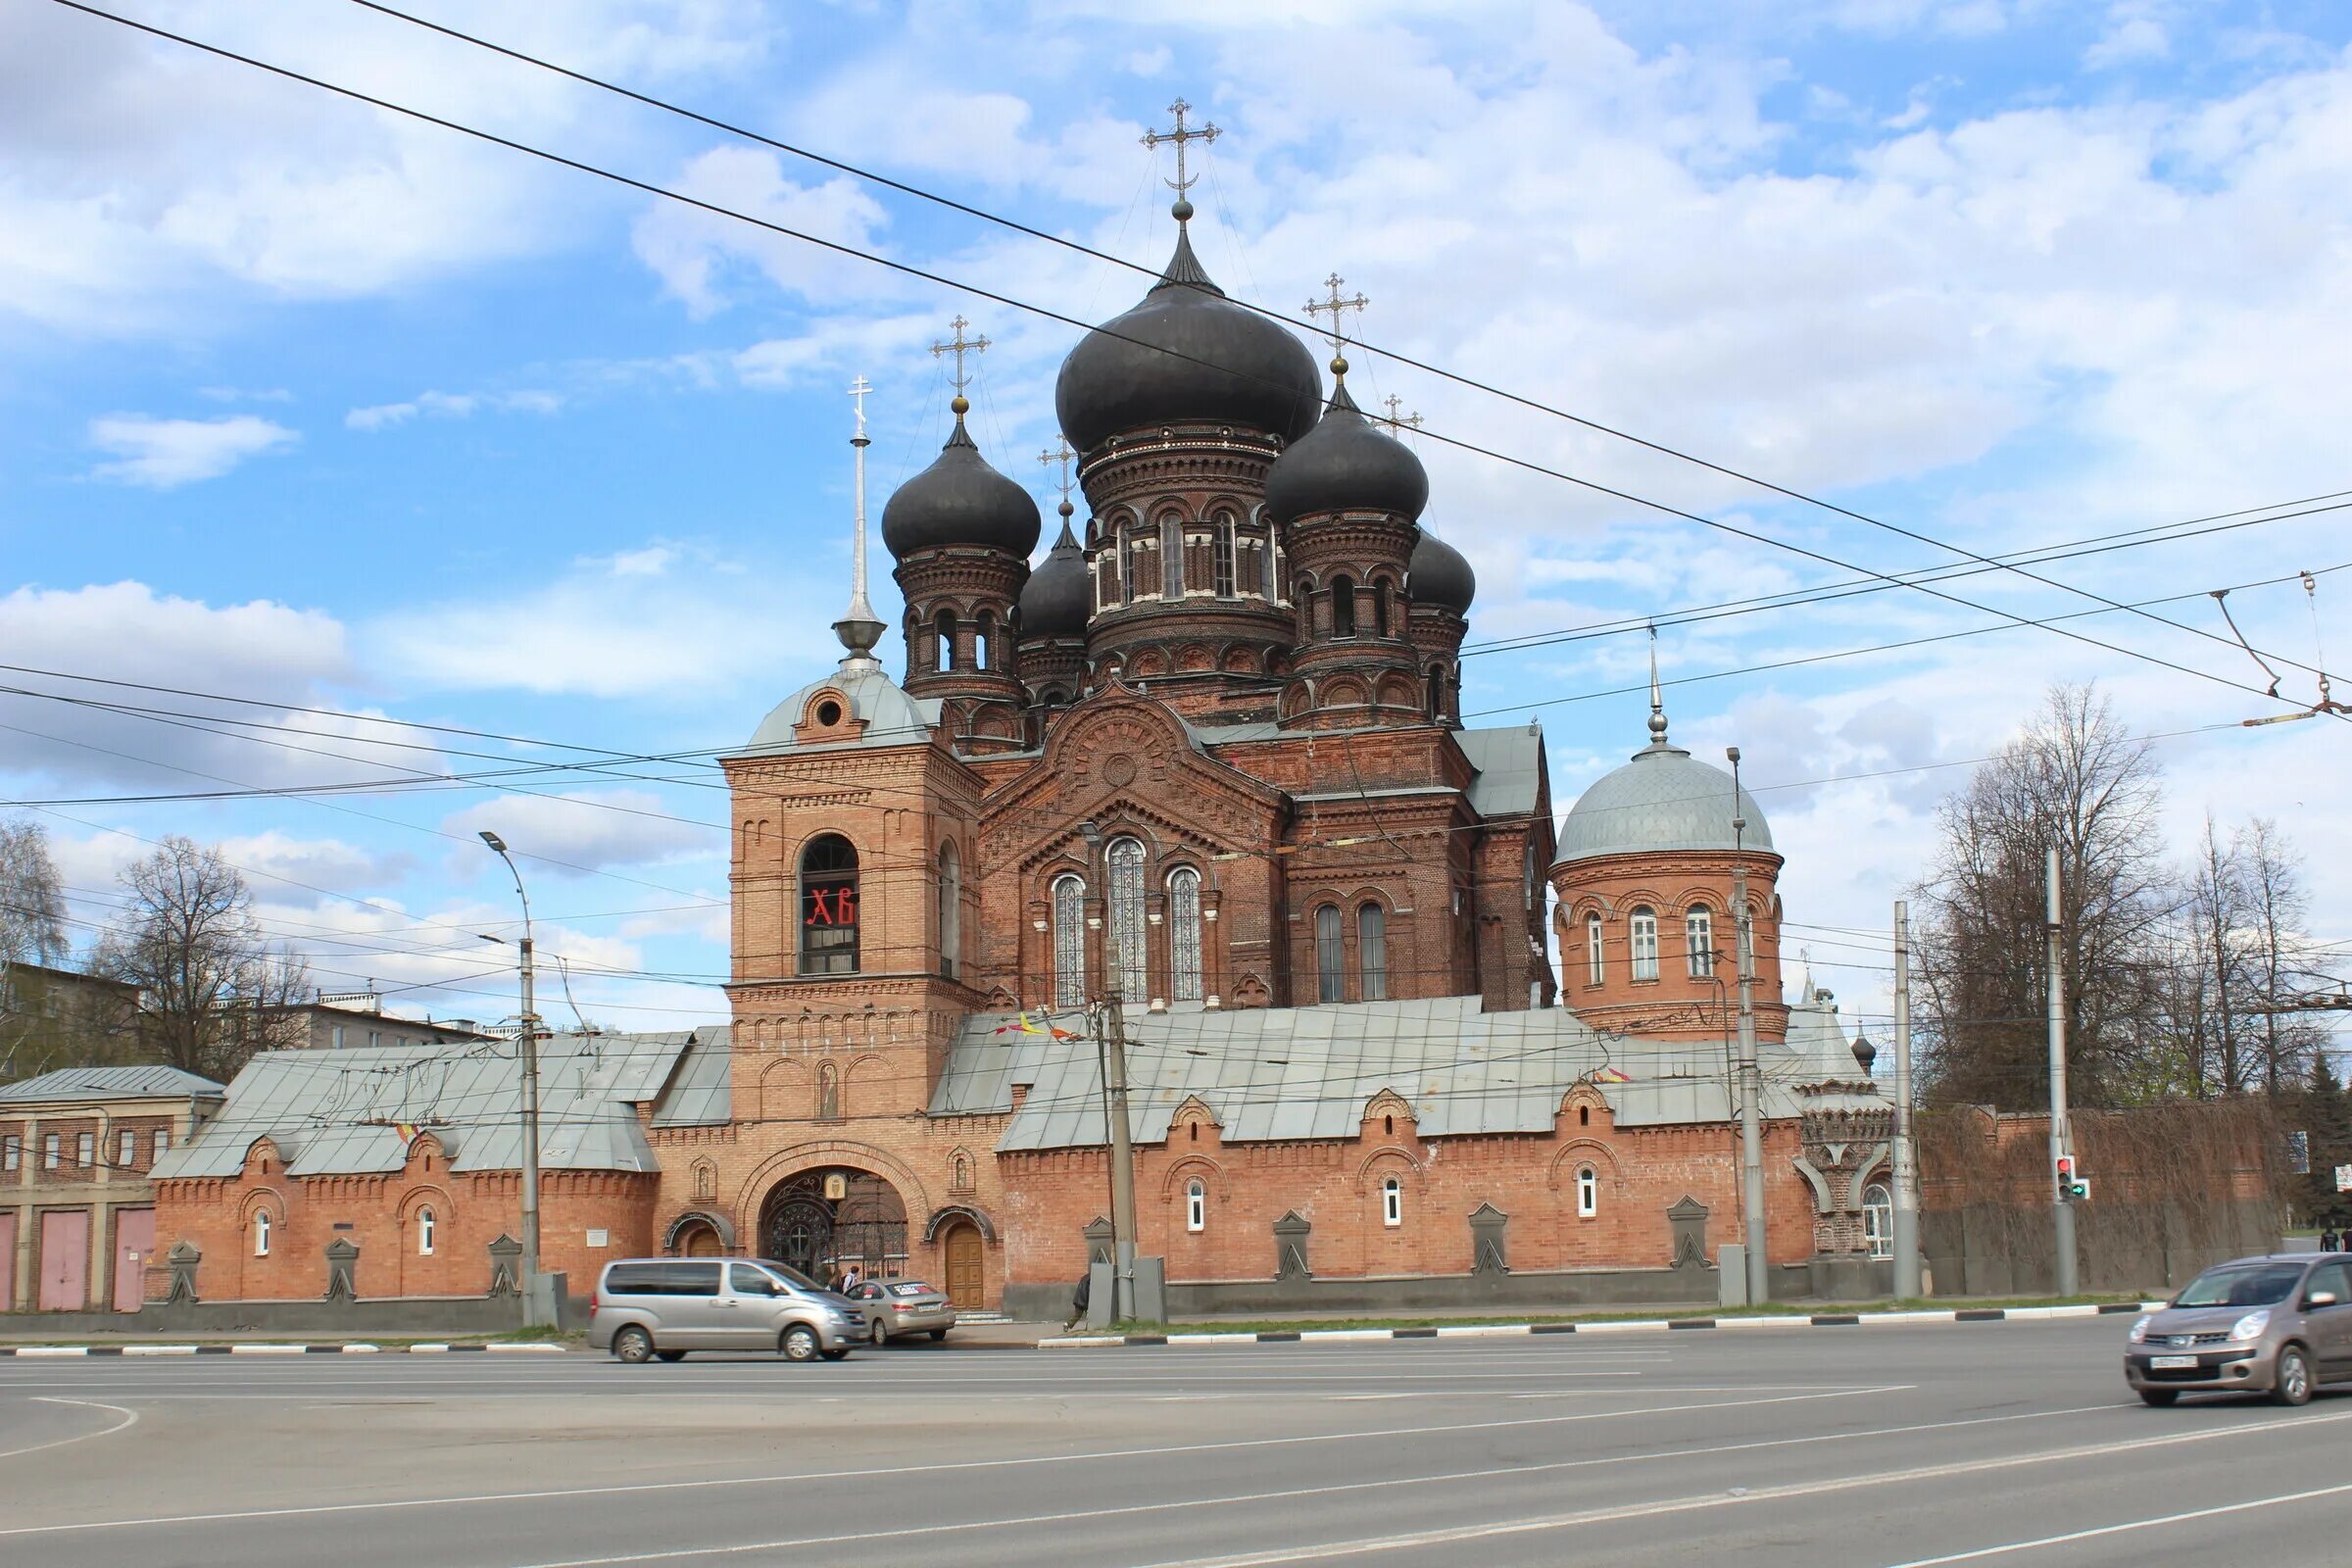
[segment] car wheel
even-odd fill
[[[2174,1405],[2179,1397],[2179,1391],[2167,1389],[2143,1388],[2137,1391],[2141,1399],[2150,1406],[2162,1408]]]
[[[779,1351],[787,1360],[803,1362],[817,1358],[821,1350],[821,1343],[815,1330],[807,1324],[793,1324],[784,1330],[779,1340]]]
[[[666,1363],[674,1363],[683,1359],[687,1352],[680,1349],[664,1349],[658,1352],[660,1359]]]
[[[650,1335],[641,1328],[632,1326],[620,1330],[613,1339],[612,1352],[616,1359],[629,1364],[639,1364],[651,1360],[655,1353],[655,1347]]]
[[[2272,1396],[2276,1403],[2288,1406],[2298,1406],[2308,1403],[2313,1392],[2311,1368],[2307,1354],[2301,1347],[2291,1345],[2282,1348],[2278,1354]]]
[[[935,1342],[944,1342],[949,1334],[947,1328],[929,1330],[929,1337]]]
[[[870,1344],[878,1348],[888,1344],[889,1333],[886,1326],[878,1316],[869,1322],[867,1337]]]
[[[839,1361],[845,1358],[851,1353],[847,1347],[839,1348],[829,1349],[822,1351],[823,1358],[828,1361]]]

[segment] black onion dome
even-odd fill
[[[1408,563],[1407,594],[1416,607],[1429,604],[1466,615],[1475,596],[1475,573],[1463,555],[1423,527]]]
[[[1058,536],[1047,559],[1033,569],[1018,597],[1019,634],[1022,639],[1082,637],[1086,631],[1091,610],[1092,587],[1082,549],[1072,535],[1066,514]]]
[[[1064,361],[1057,378],[1054,400],[1061,429],[1080,451],[1089,453],[1121,432],[1181,422],[1227,424],[1297,440],[1314,426],[1322,388],[1314,360],[1300,341],[1277,321],[1232,304],[1201,269],[1181,227],[1176,250],[1163,276],[1135,308],[1087,335]]]
[[[1038,505],[1026,490],[989,466],[971,440],[960,416],[951,436],[932,465],[898,488],[885,507],[881,524],[882,541],[900,561],[920,550],[952,546],[995,548],[1025,561],[1036,545],[1042,528]]]
[[[1408,448],[1365,419],[1343,383],[1335,392],[1329,409],[1316,426],[1277,458],[1269,469],[1266,485],[1266,511],[1283,523],[1312,514],[1343,511],[1381,511],[1416,519],[1428,500],[1428,480],[1421,463]]]

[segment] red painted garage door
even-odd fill
[[[114,1309],[119,1312],[136,1312],[142,1307],[144,1297],[144,1272],[154,1246],[155,1214],[152,1208],[115,1210],[116,1259],[114,1282]]]
[[[14,1212],[0,1212],[0,1310],[13,1311],[19,1306],[14,1294],[16,1287],[16,1258],[17,1217]]]
[[[44,1212],[40,1219],[38,1308],[42,1310],[82,1310],[87,1304],[89,1215],[85,1210]]]

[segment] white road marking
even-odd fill
[[[472,1504],[489,1504],[889,1478],[972,1471],[1031,1468],[1213,1452],[1234,1452],[1343,1443],[1568,1425],[1614,1419],[1641,1418],[1916,1392],[1917,1385],[1884,1385],[1809,1394],[1642,1407],[1633,1409],[1140,1447],[813,1472],[472,1494],[79,1521],[62,1524],[0,1528],[0,1539],[214,1523],[392,1511]]]
[[[2300,1431],[2308,1426],[2352,1421],[2352,1411],[2297,1422],[2249,1425],[1887,1471],[1860,1473],[1813,1481],[1591,1509],[1525,1519],[1153,1564],[1149,1568],[1258,1568],[1398,1550],[1447,1546],[1498,1538],[1829,1494],[1851,1490],[1948,1479],[2030,1465],[2049,1465],[2179,1446]]]
[[[2090,1406],[1793,1438],[1757,1440],[1700,1448],[1541,1462],[1394,1479],[1342,1483],[1242,1494],[1229,1494],[990,1520],[967,1521],[814,1538],[809,1537],[538,1563],[526,1568],[624,1568],[629,1565],[811,1546],[835,1546],[974,1530],[1068,1523],[1155,1512],[1284,1500],[1448,1482],[1496,1479],[1834,1442],[1843,1442],[2115,1409],[2113,1403]]]
[[[1928,1558],[1913,1559],[1890,1568],[1927,1568],[1971,1561],[2241,1512],[2352,1493],[2352,1482],[2339,1485],[2210,1507]]]
[[[103,1430],[29,1446],[16,1449],[0,1451],[0,1459],[6,1459],[64,1446],[111,1435],[126,1429],[139,1420],[137,1413],[122,1406],[96,1401],[36,1396],[32,1398],[37,1402],[84,1406],[114,1411],[125,1418],[120,1422]]]

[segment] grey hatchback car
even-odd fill
[[[605,1266],[591,1300],[589,1343],[625,1362],[677,1361],[690,1352],[710,1350],[773,1350],[790,1360],[840,1359],[866,1336],[863,1316],[850,1302],[783,1264],[761,1260],[696,1258],[644,1258],[612,1261]]]
[[[2261,1392],[2282,1404],[2303,1405],[2321,1383],[2352,1379],[2352,1254],[2270,1254],[2235,1260],[2205,1270],[2163,1308],[2139,1317],[2130,1330],[2124,1368],[2129,1385],[2150,1405],[2165,1406],[2189,1392]]]

